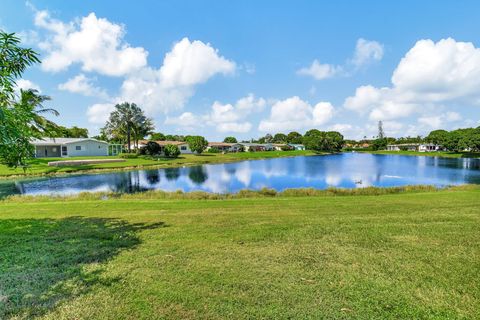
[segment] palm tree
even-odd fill
[[[142,138],[150,133],[153,129],[153,121],[145,116],[143,110],[134,103],[125,102],[120,104],[115,105],[115,110],[111,113],[104,129],[107,134],[111,136],[122,137],[126,137],[129,153],[131,150],[131,144],[132,134],[137,146],[139,138]]]
[[[46,101],[50,101],[52,98],[46,95],[41,95],[38,90],[32,89],[28,89],[26,90],[20,89],[19,99],[14,103],[13,107],[18,108],[31,115],[28,124],[37,138],[40,138],[46,135],[49,136],[56,132],[60,128],[55,123],[47,119],[44,115],[47,114],[59,115],[58,111],[52,108],[47,108],[43,105]]]

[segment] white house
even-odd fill
[[[426,152],[439,151],[442,149],[440,145],[432,144],[429,143],[425,144],[416,143],[413,143],[409,144],[395,144],[387,145],[387,150],[390,151],[413,151]]]
[[[35,155],[37,158],[52,157],[63,157],[86,156],[109,156],[109,143],[91,138],[44,138],[42,139],[36,139],[31,142],[35,148]]]
[[[244,142],[238,144],[244,148],[245,151],[269,151],[274,150],[274,148],[272,144],[268,144],[250,143],[242,143]]]

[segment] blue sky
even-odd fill
[[[303,133],[309,129],[338,130],[351,139],[376,135],[377,122],[382,119],[387,135],[394,136],[425,134],[436,128],[454,128],[480,125],[480,91],[479,2],[473,1],[413,1],[357,1],[124,1],[23,1],[5,0],[1,4],[0,28],[20,34],[26,45],[33,47],[41,54],[43,64],[29,69],[19,87],[34,87],[53,97],[52,106],[62,113],[55,121],[66,126],[76,125],[89,128],[91,134],[97,133],[114,104],[125,100],[138,103],[155,120],[156,130],[164,133],[201,134],[213,142],[231,134],[244,140],[270,133],[296,131]]]

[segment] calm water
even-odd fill
[[[0,197],[13,194],[74,194],[86,191],[92,192],[107,191],[130,193],[155,189],[170,191],[181,190],[185,191],[200,190],[217,193],[236,192],[242,189],[260,189],[266,187],[278,190],[307,187],[322,189],[332,186],[346,188],[373,186],[395,186],[419,184],[442,186],[469,183],[480,184],[480,159],[457,159],[388,155],[378,155],[350,153],[336,155],[286,158],[247,161],[235,163],[208,165],[180,168],[145,170],[99,174],[91,174],[0,182]]]

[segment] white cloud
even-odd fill
[[[104,104],[95,104],[91,106],[87,109],[87,113],[88,121],[91,123],[95,124],[104,125],[107,121],[109,118],[110,114],[114,109],[114,104],[106,103]]]
[[[416,113],[422,115],[423,123],[429,123],[436,126],[441,124],[448,118],[458,118],[459,116],[454,113],[440,117],[430,114],[436,110],[454,107],[462,103],[478,105],[480,101],[480,93],[477,89],[480,85],[480,49],[474,47],[473,43],[459,42],[449,38],[434,42],[430,40],[420,40],[412,47],[402,59],[392,75],[392,87],[376,88],[372,86],[365,86],[357,88],[355,95],[346,99],[344,104],[345,108],[363,113],[369,112],[369,118],[373,120],[390,120],[404,118]]]
[[[296,72],[300,75],[310,76],[317,80],[321,80],[325,79],[330,78],[338,74],[342,70],[341,67],[329,64],[321,64],[316,58],[309,67],[302,68]]]
[[[144,68],[140,71],[130,75],[123,82],[119,99],[121,100],[134,101],[143,106],[149,114],[155,114],[159,112],[169,112],[173,110],[181,109],[184,105],[194,93],[196,85],[202,84],[212,77],[218,74],[226,75],[234,73],[236,66],[234,62],[226,59],[218,54],[218,50],[214,49],[210,44],[206,44],[200,41],[190,41],[187,37],[173,45],[172,50],[166,54],[162,67],[160,69]]]
[[[298,130],[299,128],[303,128],[323,125],[333,117],[334,111],[334,107],[328,102],[320,102],[313,107],[308,103],[296,96],[276,102],[271,109],[270,118],[261,121],[259,125],[259,130],[265,132],[284,132],[290,130]]]
[[[90,72],[97,72],[101,74],[112,76],[122,76],[146,66],[148,53],[143,47],[133,47],[124,41],[125,29],[123,25],[113,23],[104,18],[97,18],[94,12],[84,18],[67,23],[51,18],[48,11],[37,11],[35,15],[35,25],[50,32],[48,38],[39,44],[41,48],[48,53],[42,63],[42,68],[47,71],[58,72],[66,69],[73,64],[79,63],[83,71]]]
[[[197,116],[189,112],[183,113],[180,117],[167,118],[166,124],[188,127],[199,127],[205,124],[209,126],[214,127],[217,132],[231,132],[242,133],[249,132],[253,125],[248,121],[245,120],[248,115],[262,110],[266,104],[265,99],[261,98],[257,99],[252,93],[238,100],[237,100],[235,104],[223,104],[217,101],[212,104],[210,112],[203,115]],[[186,121],[187,117],[193,121]]]
[[[164,87],[191,86],[206,82],[208,79],[217,74],[232,74],[236,69],[235,63],[226,59],[218,54],[218,50],[213,48],[209,43],[206,44],[201,41],[191,41],[187,38],[183,38],[180,42],[176,43],[171,51],[166,54],[163,64],[160,70],[160,78]]]
[[[225,123],[222,123],[218,124],[217,129],[218,132],[227,132],[244,133],[248,132],[251,130],[252,126],[250,122],[239,122],[241,123],[233,122],[229,122]]]
[[[357,67],[361,67],[366,65],[374,61],[380,61],[383,57],[384,51],[384,47],[380,42],[367,40],[361,38],[357,40],[355,51],[352,59],[352,63]]]
[[[40,87],[35,83],[29,80],[24,79],[20,79],[16,81],[16,87],[18,91],[21,89],[25,90],[29,89],[33,89],[38,91],[41,92]]]
[[[94,79],[88,77],[83,74],[80,74],[72,78],[61,84],[58,87],[60,90],[69,91],[69,92],[82,94],[88,96],[92,96],[101,98],[108,99],[108,95],[105,90],[97,87],[93,84]]]
[[[444,128],[447,123],[456,122],[462,120],[462,118],[459,113],[453,112],[447,112],[439,115],[427,116],[420,117],[418,120],[419,123],[423,125],[428,126],[433,129],[437,129]]]
[[[180,115],[181,116],[175,117],[169,117],[165,120],[165,124],[174,125],[184,127],[198,127],[202,125],[201,119],[200,119],[196,116],[190,112],[185,112]]]
[[[383,58],[384,50],[383,45],[376,41],[366,40],[362,38],[357,40],[355,51],[352,59],[346,61],[344,65],[322,64],[316,58],[309,67],[305,67],[298,70],[297,74],[306,76],[310,76],[317,80],[322,80],[336,76],[340,74],[349,76],[353,72],[349,72],[348,69],[352,69],[352,64],[355,68],[354,71],[375,61],[379,61]]]

